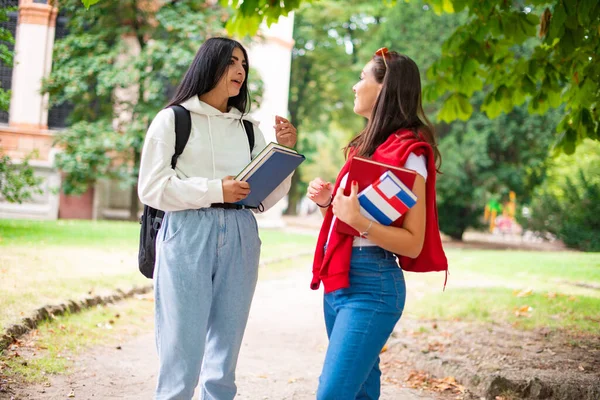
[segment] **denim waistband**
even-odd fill
[[[364,246],[362,247],[353,247],[352,252],[352,259],[369,258],[395,259],[395,255],[391,252],[377,246]]]

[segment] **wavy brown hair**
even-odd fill
[[[372,71],[377,82],[382,84],[382,88],[377,98],[367,125],[363,131],[351,141],[345,149],[346,157],[351,148],[356,148],[356,156],[371,157],[379,145],[385,142],[389,136],[400,129],[407,129],[412,130],[416,138],[420,138],[430,144],[433,150],[437,169],[441,166],[441,156],[437,147],[434,128],[423,111],[420,73],[416,63],[407,56],[393,51],[382,55],[374,55]]]

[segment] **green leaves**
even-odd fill
[[[253,37],[257,33],[261,23],[265,22],[268,27],[277,22],[280,16],[286,16],[292,11],[300,7],[301,3],[309,3],[313,0],[287,0],[283,1],[267,0],[220,0],[220,4],[224,7],[229,7],[235,10],[232,16],[227,22],[226,29],[230,35],[247,36]]]
[[[457,119],[465,121],[470,117],[473,111],[473,108],[469,101],[468,97],[460,93],[452,93],[444,102],[441,109],[438,114],[438,118],[442,121],[446,122],[450,122]]]
[[[600,5],[595,0],[581,0],[576,2],[554,1],[545,13],[542,0],[522,9],[517,8],[499,0],[482,3],[468,0],[459,1],[451,0],[456,9],[466,8],[470,20],[456,31],[444,45],[441,57],[427,74],[432,86],[437,86],[435,90],[428,89],[427,93],[447,97],[439,117],[445,121],[466,119],[469,108],[459,101],[461,95],[470,98],[479,91],[484,91],[485,99],[481,109],[492,119],[512,110],[514,106],[529,100],[528,110],[532,113],[542,114],[563,104],[565,112],[572,114],[564,121],[572,121],[575,115],[581,115],[576,124],[564,123],[558,127],[556,148],[571,152],[584,137],[592,137],[596,140],[600,122],[596,110],[600,99],[600,75],[598,57],[600,49]],[[536,38],[541,14],[543,17],[542,40]],[[463,66],[470,74],[460,73]]]
[[[88,8],[93,5],[97,3],[102,0],[82,0],[83,5],[87,8]]]
[[[178,83],[190,64],[200,44],[209,36],[225,35],[224,22],[227,18],[227,11],[218,6],[211,6],[192,0],[166,2],[157,10],[148,10],[138,7],[138,0],[103,1],[88,9],[82,8],[79,0],[63,0],[60,5],[63,13],[69,20],[69,35],[55,43],[52,74],[44,81],[44,92],[49,93],[52,105],[67,102],[74,105],[70,120],[73,124],[67,129],[56,134],[56,141],[63,151],[56,157],[56,164],[65,174],[63,190],[72,194],[83,193],[91,183],[100,178],[118,179],[123,185],[133,186],[137,178],[139,157],[147,127],[156,114],[168,102],[168,94]]]
[[[35,176],[34,169],[29,165],[29,161],[36,155],[35,153],[29,154],[22,162],[17,164],[13,163],[7,155],[1,153],[0,147],[0,199],[4,200],[11,203],[20,203],[32,199],[33,195],[42,193],[40,186],[42,182],[41,178]]]

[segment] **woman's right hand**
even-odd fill
[[[307,197],[318,205],[325,206],[329,204],[331,200],[333,191],[333,185],[317,177],[309,183],[307,191]]]
[[[244,199],[249,195],[250,191],[250,185],[246,182],[236,181],[233,176],[227,176],[222,180],[223,198],[224,203],[234,203],[240,201]]]

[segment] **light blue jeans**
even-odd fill
[[[244,331],[257,281],[260,249],[261,244],[255,217],[250,210],[228,210],[216,208],[168,212],[157,238],[157,257],[154,275],[155,285],[155,328],[157,348],[159,357],[159,372],[156,393],[156,400],[192,400],[197,383],[201,380],[200,398],[204,400],[231,400],[236,396],[235,371]]]
[[[324,314],[329,343],[317,393],[317,400],[374,400],[380,398],[380,383],[379,354],[400,318],[404,308],[406,293],[405,283],[402,270],[397,265],[393,254],[378,247],[354,247],[352,253],[350,275],[350,287],[329,293],[324,296]]]

